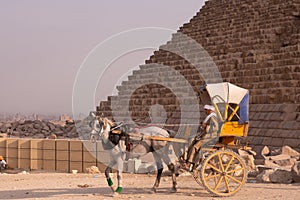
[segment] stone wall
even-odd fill
[[[211,71],[207,71],[199,73],[191,63],[192,60],[203,66],[207,64],[207,58],[198,58],[193,49],[186,48],[186,41],[180,39],[179,34],[184,34],[201,44],[211,57],[221,74],[223,81],[227,81],[250,90],[250,130],[248,142],[259,150],[264,144],[274,148],[284,145],[288,145],[299,151],[300,146],[300,42],[300,0],[211,0],[206,2],[199,12],[187,23],[183,25],[167,44],[163,45],[145,62],[147,65],[140,66],[140,70],[133,71],[132,75],[118,87],[119,93],[117,97],[108,97],[108,101],[102,101],[96,111],[112,118],[111,102],[118,100],[127,95],[126,91],[133,87],[155,77],[163,69],[154,64],[162,64],[168,66],[181,74],[193,88],[197,95],[199,86],[205,82],[217,82]],[[167,113],[167,127],[178,132],[178,124],[182,123],[179,100],[167,87],[157,84],[145,84],[135,89],[134,94],[130,96],[130,116],[134,121],[146,123],[150,121],[149,112],[151,105],[158,104],[163,105]],[[184,53],[190,60],[173,52],[167,49],[183,49]],[[172,77],[172,70],[164,73],[164,78]],[[177,80],[170,78],[170,82],[176,87]],[[203,103],[199,98],[198,102],[200,111]],[[129,116],[123,113],[116,113],[120,116]],[[191,112],[190,119],[196,116]]]
[[[89,141],[69,140],[64,139],[60,140],[44,139],[0,138],[0,155],[4,158],[8,165],[8,168],[12,169],[16,168],[34,170],[46,170],[64,172],[72,172],[72,170],[78,170],[78,172],[86,172],[86,169],[92,166],[97,166],[103,172],[109,161],[109,154],[103,150],[101,142],[97,142],[93,143]]]

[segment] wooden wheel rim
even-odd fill
[[[200,170],[200,175],[201,181],[206,190],[215,195],[220,196],[230,196],[234,194],[239,191],[246,181],[247,177],[247,173],[246,166],[244,162],[240,157],[240,156],[235,153],[231,151],[216,151],[207,157],[204,161]]]

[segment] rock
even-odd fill
[[[38,134],[33,135],[34,138],[45,138],[45,135],[40,133]]]
[[[265,160],[263,166],[267,167],[268,168],[280,168],[280,166],[276,164],[272,161],[268,160]]]
[[[283,160],[279,160],[275,162],[277,164],[281,166],[287,166],[292,167],[295,163],[297,160],[296,158],[291,158],[289,159]]]
[[[267,169],[269,170],[265,170],[260,173],[256,178],[257,181],[260,182],[265,183],[269,183],[271,182],[269,178],[269,176],[272,172],[273,173],[274,170],[272,169]]]
[[[238,152],[238,153],[244,160],[247,167],[247,170],[250,171],[255,171],[256,169],[254,162],[254,156],[248,152],[244,150],[239,149]]]
[[[4,126],[7,128],[11,128],[12,126],[12,124],[10,123],[6,123]]]
[[[53,133],[57,136],[64,136],[64,132],[62,131],[56,131]]]
[[[42,126],[39,124],[35,124],[34,123],[33,128],[40,130],[42,129]]]
[[[21,124],[17,121],[18,122],[13,122],[12,125],[11,129],[14,130]]]
[[[281,154],[281,149],[279,148],[275,148],[271,150],[269,154],[271,156],[276,156]]]
[[[269,176],[270,181],[273,183],[281,183],[288,184],[293,182],[292,173],[289,171],[284,170],[280,169],[275,170],[273,173],[272,172]]]
[[[48,126],[44,124],[42,128],[42,130],[49,131],[50,131],[50,130],[49,126]]]
[[[279,169],[269,169],[262,171],[256,178],[256,179],[258,182],[269,183],[282,183],[287,184],[292,183],[293,179],[292,178],[292,174],[290,171]]]
[[[76,185],[81,188],[85,188],[90,187],[88,184],[85,184],[81,185]]]
[[[57,136],[53,133],[51,134],[46,138],[49,139],[57,139]]]
[[[291,170],[292,178],[294,182],[300,182],[300,161],[296,161]]]
[[[265,159],[255,159],[254,162],[255,165],[264,165],[265,163]]]
[[[286,166],[293,165],[296,160],[291,158],[289,155],[281,154],[280,155],[267,157],[269,159],[280,166]]]
[[[299,159],[300,157],[300,153],[291,148],[292,147],[287,146],[283,146],[281,152],[283,155],[287,155],[291,157],[292,158],[294,158]]]
[[[100,174],[101,173],[98,167],[94,166],[90,166],[92,167],[86,168],[86,172],[90,174]]]
[[[55,125],[49,122],[48,124],[47,122],[47,125],[51,131],[55,130],[56,129]]]
[[[269,148],[266,146],[264,146],[263,149],[262,148],[260,155],[261,153],[262,157],[268,156],[270,152]]]
[[[0,129],[1,134],[2,133],[6,133],[8,129],[4,126],[3,125]]]

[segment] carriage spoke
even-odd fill
[[[222,171],[214,166],[210,164],[208,164],[208,168],[209,167],[215,170],[220,173],[222,173]]]
[[[223,176],[221,176],[218,181],[214,189],[215,190],[217,190],[220,185],[223,178]]]
[[[241,181],[227,174],[226,177],[233,180],[235,182],[241,185],[243,183]]]
[[[221,175],[219,174],[213,174],[215,175],[210,175],[206,177],[205,176],[205,180],[206,180],[218,177]]]
[[[225,176],[224,178],[225,184],[227,188],[227,192],[230,193],[231,192],[230,189],[227,177]]]
[[[224,167],[222,161],[220,154],[218,154],[218,158],[220,163],[221,169],[223,171],[224,171]]]
[[[234,159],[234,156],[232,156],[231,159],[228,164],[225,170],[226,172],[228,170],[230,166]]]
[[[243,170],[240,168],[238,168],[227,172],[227,174],[230,174],[235,172]]]

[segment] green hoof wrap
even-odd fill
[[[119,193],[119,195],[122,191],[122,187],[118,187],[115,192]]]
[[[107,180],[108,186],[112,186],[113,184],[113,180],[112,182],[111,178],[108,178]]]

